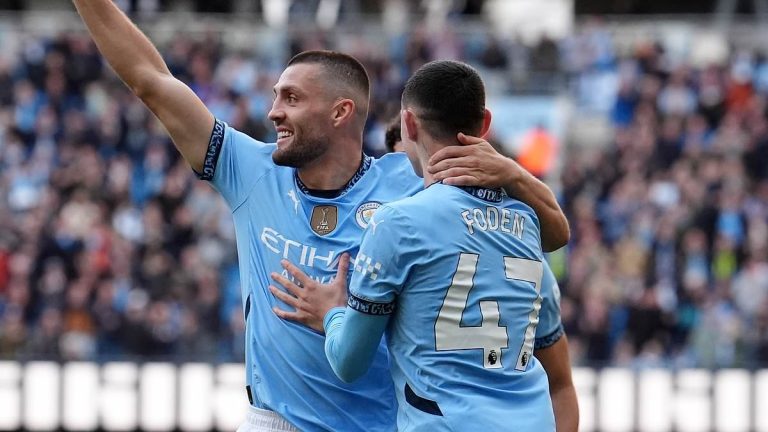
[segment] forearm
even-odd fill
[[[335,308],[328,312],[324,320],[324,327],[326,334],[325,348],[326,356],[334,372],[342,381],[351,382],[363,376],[368,369],[379,346],[384,329],[388,320],[387,316],[364,315],[348,307],[347,309]]]
[[[208,146],[214,126],[214,118],[202,102],[189,87],[172,76],[160,54],[150,41],[111,0],[73,0],[76,7],[100,51],[117,74],[159,119],[167,130],[178,149],[194,170],[200,172],[203,167]]]
[[[556,432],[574,432],[578,431],[579,415],[577,398],[574,386],[555,389],[550,389],[556,423]]]
[[[570,230],[568,222],[552,191],[547,185],[525,170],[518,167],[512,167],[507,171],[515,174],[513,178],[509,179],[504,188],[509,195],[529,205],[536,213],[539,219],[541,227],[542,248],[546,252],[554,251],[566,245],[570,238]],[[516,162],[509,160],[509,164],[516,164]]]
[[[73,0],[76,8],[101,53],[120,78],[139,96],[151,86],[154,77],[163,74],[171,75],[159,52],[150,41],[111,0]]]
[[[537,349],[534,354],[541,363],[547,374],[550,394],[557,426],[557,432],[576,432],[578,428],[579,416],[578,402],[572,377],[567,337],[563,335],[553,344],[545,348]]]

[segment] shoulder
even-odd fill
[[[442,195],[433,187],[421,190],[413,195],[394,201],[382,206],[376,213],[377,218],[386,218],[392,221],[390,229],[396,226],[399,231],[412,235],[417,229],[417,227],[422,227],[425,221],[429,221],[434,220],[437,215],[445,212],[446,204],[445,195]]]
[[[524,214],[530,217],[537,227],[539,226],[539,222],[538,217],[536,213],[532,207],[521,201],[514,198],[507,197],[505,198],[504,207],[505,207],[516,212]]]
[[[415,173],[405,153],[399,152],[386,154],[374,160],[373,164],[373,168],[380,171],[390,177],[395,181],[402,181],[408,183],[419,183],[421,180]]]
[[[252,137],[228,125],[225,125],[224,138],[227,141],[232,145],[234,145],[239,150],[267,154],[271,155],[276,148],[276,144],[272,143],[265,143],[255,139]],[[216,133],[214,130],[214,136]]]
[[[377,209],[372,218],[374,225],[381,224],[386,221],[386,231],[392,233],[393,235],[410,233],[414,226],[415,214],[410,203],[413,198],[407,198],[389,203],[383,205]]]

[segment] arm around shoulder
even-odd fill
[[[513,160],[500,154],[485,139],[458,134],[458,138],[463,146],[448,146],[435,153],[430,159],[429,171],[435,180],[454,185],[494,187],[503,187],[509,195],[529,205],[536,213],[540,221],[542,246],[544,252],[550,252],[565,246],[570,238],[570,231],[567,220],[550,188],[523,168]]]
[[[552,252],[566,245],[570,239],[570,229],[568,221],[564,213],[560,207],[552,190],[544,183],[523,168],[514,160],[506,158],[509,169],[505,170],[510,178],[504,184],[504,188],[509,195],[526,203],[535,211],[540,221],[542,248],[545,252]]]

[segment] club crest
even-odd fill
[[[357,223],[361,228],[365,229],[368,225],[372,217],[375,212],[382,204],[378,202],[366,202],[358,207],[357,211],[356,209],[355,219]]]
[[[310,221],[311,228],[318,235],[323,236],[333,232],[337,226],[338,218],[338,210],[336,206],[326,205],[316,206],[313,209]]]

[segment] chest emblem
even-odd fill
[[[311,228],[316,233],[321,236],[327,235],[336,229],[338,220],[338,210],[336,206],[326,205],[321,206],[315,206],[313,209],[310,221]]]
[[[375,212],[382,204],[378,202],[366,202],[358,207],[356,211],[355,218],[356,222],[361,228],[365,229],[371,221],[372,217]]]

